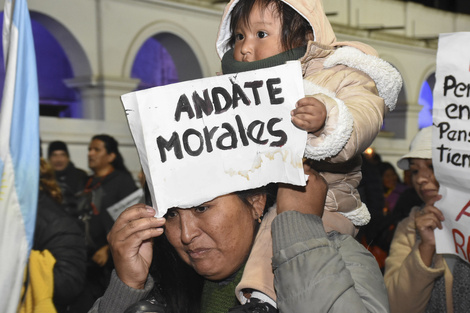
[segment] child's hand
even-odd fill
[[[298,127],[308,132],[318,136],[320,134],[324,127],[327,114],[325,105],[318,100],[312,97],[306,97],[299,100],[296,105],[296,109],[291,111],[292,118],[292,122]]]

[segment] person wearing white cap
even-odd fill
[[[393,238],[389,255],[386,260],[384,279],[388,292],[391,312],[457,312],[469,312],[470,302],[468,295],[470,286],[470,269],[469,265],[456,256],[450,255],[436,254],[436,247],[434,233],[435,228],[441,229],[444,218],[442,212],[433,204],[442,197],[438,194],[439,184],[434,174],[432,159],[432,125],[419,131],[410,145],[410,151],[397,162],[398,167],[404,170],[410,169],[413,187],[425,204],[412,209],[409,217],[401,221],[398,225]]]

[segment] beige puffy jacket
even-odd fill
[[[419,251],[419,245],[421,241],[416,239],[415,214],[420,208],[415,206],[410,213],[409,217],[401,221],[397,226],[388,256],[385,263],[385,270],[384,279],[388,292],[391,312],[401,313],[402,312],[412,312],[416,313],[425,312],[426,306],[430,300],[435,280],[444,274],[446,294],[447,313],[453,313],[452,298],[452,292],[453,276],[442,255],[436,254],[433,261],[433,267],[427,267],[422,260]]]
[[[315,167],[327,180],[329,188],[325,209],[331,212],[337,211],[347,218],[342,221],[324,221],[327,228],[330,223],[332,228],[344,233],[355,234],[354,226],[361,226],[368,223],[370,216],[366,206],[361,202],[357,187],[361,179],[360,164],[360,155],[373,141],[381,129],[385,112],[394,108],[402,83],[401,77],[394,67],[377,57],[377,52],[371,47],[359,42],[337,42],[334,32],[325,14],[320,0],[284,0],[310,22],[314,31],[314,40],[309,43],[305,56],[300,59],[303,71],[305,94],[316,98],[325,104],[328,114],[323,134],[317,137],[310,133],[304,156],[314,161]],[[220,59],[229,49],[228,42],[231,36],[230,25],[230,12],[239,0],[232,0],[226,7],[219,30],[216,46]],[[337,229],[334,224],[351,222],[348,229]]]

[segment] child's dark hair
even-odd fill
[[[274,13],[278,15],[281,20],[282,25],[281,36],[281,44],[285,51],[307,45],[308,41],[308,35],[314,33],[309,22],[290,6],[281,0],[240,0],[234,7],[231,13],[230,22],[230,27],[232,34],[228,43],[231,48],[235,45],[235,31],[239,23],[243,23],[248,24],[248,19],[251,11],[254,6],[257,5],[264,10],[273,5]]]

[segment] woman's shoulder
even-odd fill
[[[49,222],[62,218],[67,220],[69,217],[68,215],[56,201],[46,193],[41,191],[39,193],[37,210],[38,214],[38,217],[45,219]]]
[[[132,176],[129,171],[124,170],[120,169],[115,169],[110,173],[109,173],[107,177],[112,178],[113,178],[120,177],[118,178],[127,177],[132,177]]]
[[[120,184],[124,183],[129,185],[136,186],[135,181],[130,172],[125,170],[115,169],[114,171],[107,176],[105,181],[102,183],[107,183],[107,184],[111,183],[115,183],[119,182],[119,184]]]
[[[67,240],[73,238],[70,240],[75,240],[76,236],[82,236],[82,231],[80,227],[79,222],[70,216],[51,198],[46,194],[40,193],[37,212],[35,236],[35,243],[43,248],[49,242],[51,242],[51,238],[56,237],[61,237]]]

